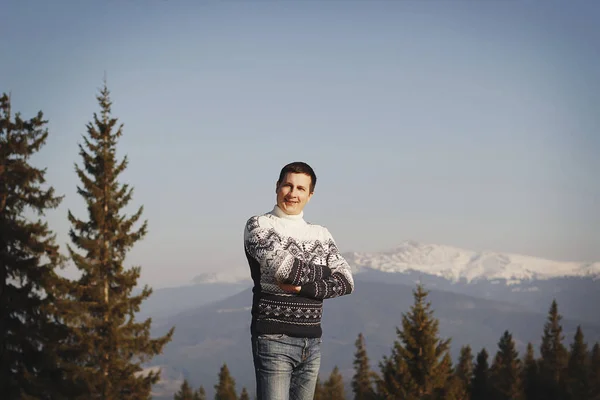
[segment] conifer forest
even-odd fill
[[[0,397],[5,400],[151,399],[153,388],[161,378],[159,370],[145,370],[144,365],[161,353],[171,340],[177,327],[173,325],[164,336],[151,337],[152,318],[141,320],[136,315],[145,300],[152,295],[152,288],[147,286],[139,293],[134,291],[142,272],[142,266],[126,267],[125,260],[129,251],[146,236],[148,226],[141,199],[134,197],[134,182],[126,182],[121,176],[128,166],[127,156],[117,158],[119,139],[127,133],[111,109],[112,101],[106,82],[96,95],[98,111],[90,110],[89,122],[82,129],[77,162],[74,169],[79,181],[77,191],[86,213],[70,210],[65,217],[70,225],[67,252],[61,252],[53,228],[45,220],[45,213],[59,206],[64,198],[46,179],[47,166],[37,166],[34,160],[50,135],[44,113],[28,117],[11,108],[11,95],[4,93],[0,99],[0,322]],[[549,304],[546,323],[540,327],[541,346],[534,347],[530,342],[524,355],[518,353],[511,331],[497,332],[497,348],[461,347],[458,361],[451,358],[452,338],[441,337],[434,307],[428,300],[427,288],[419,284],[413,290],[414,303],[397,322],[396,341],[389,344],[389,354],[373,363],[368,354],[369,337],[360,334],[356,337],[352,380],[344,379],[337,368],[320,373],[327,378],[318,380],[314,400],[434,400],[600,400],[600,343],[587,342],[584,330],[579,328],[573,337],[566,337],[562,330],[560,306],[556,301]],[[207,400],[207,388],[214,390],[214,400],[254,399],[254,387],[238,387],[227,365],[223,363],[214,380],[194,388],[186,379],[172,398],[180,400]],[[79,277],[70,279],[60,273],[68,261],[77,267]]]

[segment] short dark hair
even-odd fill
[[[298,161],[297,162],[293,162],[286,165],[281,169],[277,183],[279,185],[285,177],[287,173],[299,173],[309,175],[311,179],[310,189],[310,193],[313,193],[315,188],[317,179],[316,175],[314,171],[307,163]]]

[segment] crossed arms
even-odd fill
[[[263,219],[259,221],[259,217],[253,217],[247,222],[244,234],[244,242],[246,251],[260,264],[261,269],[265,270],[274,271],[275,280],[283,290],[297,292],[300,296],[317,299],[326,299],[350,294],[354,288],[354,284],[350,268],[345,259],[341,256],[331,235],[326,229],[326,239],[321,243],[315,243],[315,252],[322,251],[326,254],[326,265],[321,265],[311,262],[304,261],[303,252],[299,245],[293,241],[284,247],[280,236],[267,221]]]

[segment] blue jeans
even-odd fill
[[[313,400],[320,366],[321,354],[320,348],[321,344],[321,338],[300,338],[292,337],[282,334],[267,334],[252,337],[252,348],[256,379],[256,390],[257,400]]]

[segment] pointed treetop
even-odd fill
[[[111,112],[112,102],[110,99],[110,92],[107,85],[106,80],[100,90],[100,94],[96,96],[97,99],[101,106],[102,118],[103,123],[107,125]]]

